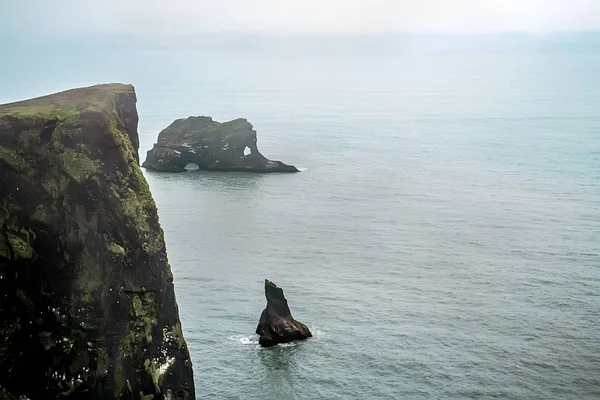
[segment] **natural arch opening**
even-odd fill
[[[185,165],[184,169],[187,171],[192,171],[199,170],[199,168],[198,164],[190,162],[186,165]]]

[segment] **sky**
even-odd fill
[[[191,35],[210,33],[294,35],[301,34],[339,34],[344,35],[409,33],[468,34],[514,32],[526,32],[538,34],[560,32],[600,31],[600,0],[0,0],[0,35],[48,36],[49,35],[123,35],[150,36]]]

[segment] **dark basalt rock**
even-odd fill
[[[219,171],[282,172],[299,172],[297,168],[279,161],[273,161],[264,157],[258,150],[256,132],[251,124],[245,119],[238,119],[223,123],[216,122],[209,117],[191,117],[177,120],[159,134],[158,141],[148,153],[145,161],[142,166],[148,169],[164,172],[184,172],[186,166],[190,163],[196,164],[201,169]]]
[[[0,398],[53,399],[57,398],[98,399],[195,399],[191,362],[180,324],[170,268],[155,204],[138,164],[138,118],[134,88],[130,85],[110,84],[72,90],[45,97],[0,106]]]
[[[260,336],[259,340],[259,344],[264,347],[271,347],[281,343],[288,343],[297,340],[303,340],[313,336],[307,326],[293,318],[282,290],[269,280],[265,280],[265,293],[267,300],[267,306],[262,312],[256,332]]]

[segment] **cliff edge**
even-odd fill
[[[50,399],[59,397],[94,399],[195,399],[191,362],[182,332],[165,245],[154,201],[139,167],[136,98],[132,85],[108,84],[71,90],[48,96],[0,106],[0,316],[0,398]]]
[[[190,163],[196,164],[200,169],[219,171],[280,172],[300,172],[297,168],[279,161],[270,160],[263,156],[258,149],[256,132],[251,124],[245,119],[238,119],[223,123],[216,122],[209,117],[191,117],[184,119],[179,119],[159,133],[157,144],[148,152],[146,159],[142,166],[148,169],[163,172],[184,172],[186,166]]]

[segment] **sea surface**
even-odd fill
[[[177,44],[139,44],[121,40],[9,44],[0,67],[0,103],[102,82],[133,83],[137,91],[142,160],[162,129],[181,116],[208,115],[220,121],[243,117],[255,125],[262,154],[303,168],[303,173],[270,175],[192,171],[182,174],[145,173],[157,203],[174,275],[181,319],[193,361],[197,396],[203,399],[599,399],[600,392],[600,39],[592,37],[446,39],[352,38],[320,39],[214,38]],[[312,329],[314,338],[301,343],[262,350],[253,332],[265,303],[263,288],[265,277],[283,287],[294,316]]]

